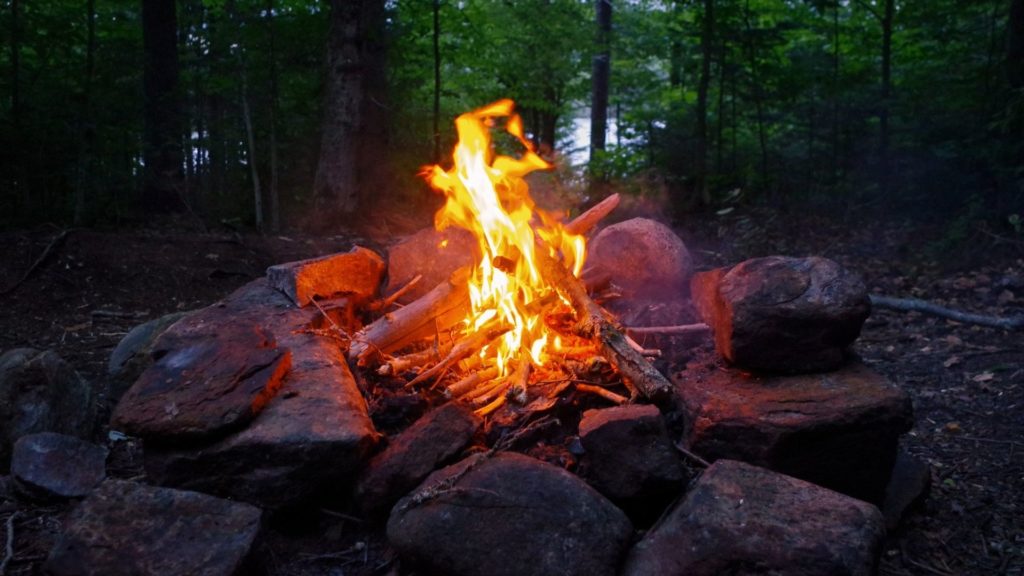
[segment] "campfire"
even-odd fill
[[[670,384],[642,355],[648,352],[624,333],[611,315],[592,299],[579,277],[585,263],[586,243],[583,235],[616,206],[619,197],[611,197],[567,224],[535,205],[524,177],[534,171],[552,167],[533,150],[511,100],[502,100],[460,116],[456,121],[459,141],[454,150],[452,167],[430,166],[423,173],[433,188],[444,194],[447,200],[434,219],[437,230],[458,227],[472,233],[477,249],[475,266],[456,271],[449,280],[418,300],[367,325],[351,340],[350,357],[363,367],[376,367],[378,375],[412,375],[405,386],[440,388],[447,397],[471,402],[479,415],[488,415],[511,400],[520,407],[548,401],[570,386],[622,404],[628,398],[608,389],[622,383],[633,397],[640,395],[656,400],[667,394]],[[498,123],[524,151],[517,157],[496,153],[491,133]]]

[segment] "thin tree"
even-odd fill
[[[177,46],[177,26],[176,3],[169,0],[142,0],[143,49],[144,53],[144,160],[143,205],[153,212],[179,211],[183,206],[180,190],[182,176],[183,156],[181,147],[180,102],[178,91],[179,65]]]
[[[611,58],[610,51],[610,40],[612,25],[612,5],[611,0],[597,0],[595,4],[597,29],[596,34],[596,52],[592,61],[591,131],[590,138],[590,159],[592,163],[606,145]]]
[[[1006,73],[1011,88],[1016,89],[1024,88],[1024,0],[1011,0],[1007,29]]]
[[[864,8],[879,22],[882,34],[881,57],[880,101],[878,107],[879,130],[878,157],[879,166],[878,185],[883,198],[887,197],[890,184],[890,157],[889,153],[890,141],[890,113],[892,86],[892,42],[895,13],[895,0],[884,0],[881,12],[874,6],[863,0],[857,3]]]
[[[86,181],[89,176],[88,171],[89,160],[93,151],[94,130],[92,126],[92,94],[95,69],[96,35],[96,19],[95,0],[87,0],[86,6],[87,26],[87,37],[85,71],[83,83],[82,106],[79,119],[79,145],[77,175],[74,195],[75,197],[73,220],[76,226],[83,224],[86,210]]]
[[[441,110],[440,104],[442,87],[441,80],[440,23],[440,14],[441,0],[433,0],[433,63],[434,67],[433,120],[432,130],[433,134],[433,158],[435,163],[440,163],[442,154],[441,145],[440,120]]]
[[[698,85],[698,93],[696,111],[697,130],[696,147],[696,181],[702,205],[707,206],[711,203],[708,173],[707,151],[708,147],[708,94],[711,72],[711,64],[713,57],[714,29],[714,0],[704,0],[703,5],[701,40],[701,70]]]
[[[281,226],[279,189],[277,120],[279,100],[278,73],[276,47],[276,36],[275,27],[276,13],[275,0],[267,0],[266,13],[268,43],[269,73],[269,89],[270,93],[269,114],[270,183],[268,192],[270,203],[270,230],[275,233],[279,231]]]

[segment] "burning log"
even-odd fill
[[[387,314],[365,327],[354,335],[349,352],[349,360],[358,362],[359,366],[365,366],[372,354],[392,352],[421,339],[429,337],[455,324],[465,316],[468,300],[468,290],[467,286],[468,270],[463,268],[453,273],[449,280],[440,284],[426,295],[412,303],[392,313]]]
[[[477,352],[492,341],[509,331],[512,327],[503,323],[494,322],[477,330],[464,339],[455,344],[447,356],[435,365],[421,373],[415,378],[406,384],[407,389],[437,377],[461,360]]]
[[[574,219],[564,227],[565,232],[574,235],[584,235],[588,232],[617,207],[620,201],[620,195],[616,193],[609,196]]]
[[[432,361],[438,361],[450,352],[452,345],[442,342],[436,346],[432,346],[424,350],[390,358],[385,360],[377,369],[378,374],[384,376],[394,376],[402,373],[414,368],[422,366]]]
[[[622,330],[617,327],[611,316],[590,298],[582,281],[574,276],[556,259],[543,248],[536,251],[536,259],[541,272],[546,281],[569,300],[577,316],[577,330],[580,335],[594,339],[600,344],[601,350],[621,375],[627,385],[653,402],[664,403],[672,397],[672,384],[645,359],[642,354],[631,346]]]

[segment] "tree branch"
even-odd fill
[[[1024,330],[1024,316],[1006,317],[1007,318],[976,314],[952,309],[919,299],[910,299],[896,298],[871,294],[869,298],[873,307],[909,312],[914,311],[959,322],[1013,331]]]

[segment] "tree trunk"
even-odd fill
[[[270,100],[269,113],[270,143],[270,183],[268,192],[270,203],[270,231],[276,233],[281,229],[278,166],[278,146],[276,124],[279,97],[278,90],[278,77],[276,57],[275,6],[274,0],[267,0],[267,28],[269,48],[269,76]]]
[[[249,102],[247,76],[244,59],[241,54],[241,47],[239,47],[238,62],[240,77],[240,97],[247,142],[247,157],[251,175],[254,199],[254,213],[255,225],[258,231],[262,232],[264,227],[263,201],[258,166],[253,125]]]
[[[708,135],[708,124],[707,120],[708,106],[707,102],[711,71],[714,35],[714,0],[703,0],[704,9],[701,36],[701,70],[698,85],[698,90],[696,110],[697,131],[696,154],[696,182],[700,197],[701,204],[708,207],[711,203],[707,161]]]
[[[89,174],[89,160],[93,152],[94,130],[92,126],[92,114],[91,110],[92,90],[95,66],[96,37],[95,30],[96,17],[95,6],[95,0],[87,0],[86,6],[87,18],[87,33],[86,62],[83,86],[82,108],[79,119],[79,143],[78,160],[73,221],[76,226],[81,226],[85,221],[87,180],[93,176]]]
[[[882,28],[882,40],[881,103],[879,115],[880,138],[879,143],[879,160],[880,164],[879,181],[879,187],[883,198],[888,198],[890,183],[890,160],[889,156],[890,138],[889,118],[890,114],[892,47],[893,24],[895,7],[895,0],[885,0],[884,11],[881,22]]]
[[[761,84],[759,78],[757,57],[752,25],[750,21],[750,4],[747,0],[744,12],[745,27],[748,35],[747,44],[748,57],[751,70],[751,79],[752,89],[755,101],[755,106],[758,136],[760,150],[761,178],[762,182],[768,182],[768,161],[767,140],[764,122],[763,99]]]
[[[435,164],[440,163],[442,155],[441,145],[440,122],[440,99],[442,86],[441,81],[440,27],[440,12],[441,0],[434,0],[433,5],[433,42],[434,76],[433,121],[433,157]]]
[[[724,149],[723,143],[724,137],[724,123],[725,113],[724,111],[726,67],[727,63],[727,52],[724,37],[720,46],[718,70],[719,71],[716,116],[716,131],[715,146],[716,150],[715,169],[718,174],[724,173],[723,159]]]
[[[836,0],[833,12],[833,52],[832,103],[832,155],[831,162],[833,183],[839,182],[840,178],[839,160],[840,156],[839,146],[840,142],[840,73],[841,69],[840,50],[840,22],[839,17],[841,6],[841,0]]]
[[[365,172],[380,170],[369,163],[375,161],[380,165],[379,143],[383,141],[381,126],[366,116],[381,117],[380,104],[367,96],[368,92],[382,93],[383,22],[384,0],[331,0],[330,23],[327,60],[328,64],[320,154],[314,187],[316,211],[314,227],[324,229],[351,217],[361,205],[360,184],[372,178]]]
[[[1007,77],[1011,88],[1017,89],[1024,88],[1024,0],[1011,0],[1008,22],[1007,55]]]
[[[11,113],[13,119],[17,124],[20,110],[20,28],[20,0],[11,0],[10,6],[11,22],[10,38],[11,66]]]
[[[177,28],[176,3],[169,0],[142,0],[142,14],[144,61],[144,162],[143,205],[150,211],[160,213],[179,211],[184,207],[180,196],[183,164],[181,144],[180,105],[178,90],[179,64],[177,48]]]
[[[596,38],[596,51],[592,63],[592,90],[591,113],[590,156],[592,162],[599,152],[605,149],[606,141],[610,75],[610,40],[612,20],[612,5],[611,0],[598,0],[595,4],[597,29]]]

